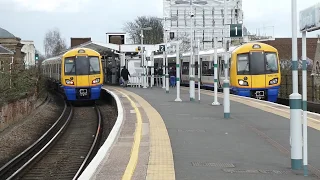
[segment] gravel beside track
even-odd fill
[[[74,107],[74,113],[72,120],[68,126],[66,131],[62,134],[61,139],[44,155],[42,159],[38,160],[22,178],[23,179],[72,179],[86,156],[92,144],[97,125],[97,113],[93,106],[87,106],[85,107]],[[49,94],[49,100],[33,112],[21,122],[16,124],[0,133],[0,167],[5,164],[17,155],[27,148],[46,132],[55,122],[62,113],[64,106],[64,102],[59,95]],[[102,146],[113,127],[117,118],[117,107],[111,96],[107,95],[103,91],[102,99],[96,102],[97,106],[101,112],[102,122],[102,135],[98,146]]]
[[[47,131],[61,114],[64,106],[64,103],[60,97],[56,95],[49,94],[49,102],[45,103],[33,112],[21,122],[16,124],[11,127],[0,133],[0,167],[1,167],[33,143]]]
[[[66,130],[60,138],[52,148],[45,154],[43,158],[34,165],[29,172],[28,172],[20,179],[47,179],[45,180],[54,179],[72,179],[80,167],[90,148],[92,144],[96,130],[98,121],[96,120],[98,119],[96,111],[94,107],[74,107],[74,114],[72,119]]]

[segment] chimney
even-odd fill
[[[81,44],[91,41],[91,37],[89,38],[71,38],[71,48],[72,48]]]

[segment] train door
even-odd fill
[[[87,56],[77,56],[75,61],[76,67],[75,65],[77,75],[76,82],[76,87],[86,87],[90,85],[91,83],[89,81],[89,62]]]
[[[264,51],[251,51],[250,54],[250,68],[252,79],[252,89],[254,90],[253,92],[254,94],[252,95],[260,99],[259,97],[263,98],[264,97],[266,92],[264,90],[266,87],[266,83],[265,64],[265,58]]]

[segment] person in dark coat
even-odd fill
[[[126,86],[127,88],[128,79],[129,81],[129,76],[131,76],[128,70],[129,69],[126,69],[125,65],[121,71],[121,76],[123,80],[124,84],[123,82],[125,88]]]

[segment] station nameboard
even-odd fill
[[[313,6],[308,8],[301,11],[300,10],[299,16],[299,20],[300,30],[301,32],[305,31],[310,32],[320,29],[320,3],[317,4]]]

